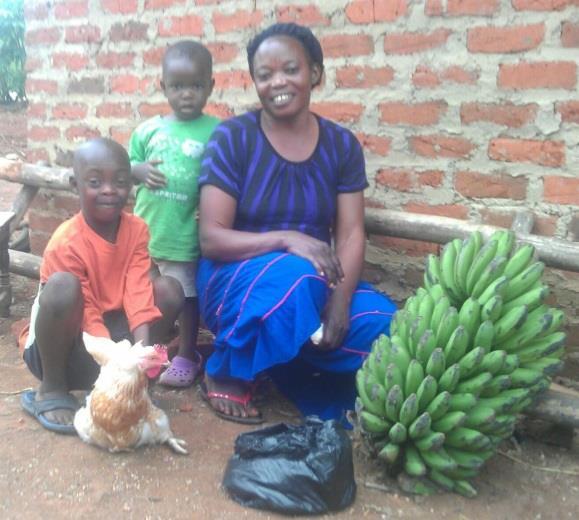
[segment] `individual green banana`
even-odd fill
[[[428,288],[428,291],[435,303],[443,297],[447,297],[443,286],[439,283],[432,285]]]
[[[489,320],[493,322],[497,321],[500,317],[502,313],[503,301],[502,296],[495,294],[482,306],[481,311],[481,321]]]
[[[461,301],[460,291],[456,285],[454,275],[457,252],[457,248],[462,246],[460,239],[454,239],[454,240],[446,244],[442,251],[440,263],[441,267],[441,281],[449,296],[453,302]]]
[[[550,379],[546,377],[527,389],[518,389],[516,390],[527,391],[526,395],[520,397],[520,400],[524,399],[528,397],[532,397],[534,398],[549,388],[550,384]]]
[[[456,393],[451,395],[449,410],[454,411],[458,411],[467,412],[477,404],[478,398],[474,394],[466,393]]]
[[[507,258],[503,256],[497,256],[490,262],[474,285],[470,294],[473,298],[478,299],[494,281],[502,275],[507,262]]]
[[[467,294],[471,295],[475,284],[480,278],[483,272],[495,256],[498,244],[497,240],[491,240],[484,244],[474,258],[474,259],[468,273],[466,286]]]
[[[561,309],[549,308],[548,311],[552,316],[552,320],[551,324],[548,329],[547,329],[540,335],[546,336],[561,329],[565,322],[565,313]]]
[[[499,395],[494,397],[486,398],[479,398],[479,405],[488,407],[493,409],[496,414],[501,414],[508,413],[512,406],[516,405],[522,397],[511,394],[512,390],[510,389],[503,392]],[[521,390],[520,388],[515,390]]]
[[[497,278],[490,284],[487,287],[483,292],[478,298],[479,303],[483,306],[487,304],[490,299],[495,296],[499,296],[502,298],[508,286],[508,277],[502,275]]]
[[[551,376],[555,374],[561,370],[564,364],[560,359],[553,357],[545,357],[540,359],[526,364],[526,368],[536,371],[540,372],[545,376]]]
[[[412,359],[409,364],[407,369],[405,381],[404,394],[408,396],[411,394],[416,393],[417,390],[424,378],[424,370],[422,366],[418,360]]]
[[[460,359],[458,363],[460,367],[460,379],[466,379],[475,374],[478,373],[482,361],[486,355],[484,348],[479,346],[474,348]]]
[[[416,348],[415,357],[422,365],[425,369],[431,355],[433,351],[436,347],[436,338],[434,333],[431,329],[427,329],[423,334],[417,343]]]
[[[479,346],[484,348],[485,352],[489,352],[493,344],[495,333],[494,324],[491,320],[486,320],[481,323],[478,329],[473,341],[473,347],[477,347]]]
[[[419,449],[421,453],[428,452],[436,451],[440,449],[444,445],[445,437],[444,433],[438,432],[431,432],[420,438],[414,440],[414,445]]]
[[[490,373],[486,372],[482,372],[482,373],[465,380],[459,382],[456,386],[456,393],[470,393],[478,396],[490,381],[493,377]]]
[[[363,430],[370,433],[383,433],[388,432],[391,426],[391,423],[383,418],[376,415],[364,409],[360,414],[360,424]]]
[[[400,472],[397,477],[397,484],[404,493],[425,496],[431,496],[437,493],[438,491],[437,487],[430,481],[425,478],[413,477],[404,472]]]
[[[481,305],[475,298],[467,298],[461,307],[458,316],[459,325],[463,326],[468,334],[469,342],[473,340],[481,322]]]
[[[423,476],[426,474],[427,470],[426,466],[423,461],[417,449],[412,446],[413,445],[408,445],[405,450],[404,471],[409,475],[417,477]]]
[[[453,490],[457,493],[467,498],[473,498],[477,496],[477,491],[471,483],[466,480],[462,479],[455,479],[454,482],[454,486]]]
[[[446,435],[453,430],[462,426],[466,419],[466,414],[461,411],[450,411],[443,417],[433,422],[431,426],[433,431],[443,433]]]
[[[401,388],[405,387],[404,386],[404,377],[402,371],[393,363],[391,363],[387,366],[385,374],[384,383],[385,391],[388,392],[395,386],[397,385]]]
[[[444,316],[451,304],[450,300],[447,296],[443,296],[435,302],[435,306],[431,317],[430,328],[436,333],[441,322]]]
[[[446,471],[445,474],[455,482],[459,480],[462,480],[476,477],[479,473],[479,469],[474,469],[466,468],[462,466],[458,466],[455,469]]]
[[[525,347],[532,342],[549,328],[553,318],[550,313],[546,313],[533,320],[527,319],[522,327],[514,334],[508,336],[498,342],[499,346],[508,352],[513,352]],[[519,308],[510,311],[513,312]]]
[[[409,313],[403,309],[399,309],[394,315],[391,322],[390,329],[390,333],[392,337],[396,336],[400,338],[402,342],[406,343],[410,336],[410,327],[411,321]]]
[[[454,283],[462,298],[464,298],[468,295],[466,285],[468,272],[472,264],[473,259],[477,252],[477,242],[472,234],[468,238],[463,241],[461,249],[457,256],[455,263]]]
[[[430,403],[427,407],[426,410],[434,421],[442,418],[447,412],[449,410],[451,394],[447,391],[443,391],[436,396]]]
[[[534,246],[527,244],[523,244],[512,254],[505,268],[504,274],[510,279],[515,277],[528,267],[532,260],[535,252]]]
[[[435,469],[431,469],[428,474],[428,476],[431,480],[431,481],[444,490],[450,492],[454,491],[455,480],[449,477],[444,473],[440,471]],[[453,469],[453,468],[446,467],[446,470]]]
[[[529,368],[525,365],[518,368],[511,373],[508,377],[510,377],[512,381],[512,388],[523,388],[530,387],[539,382],[544,376],[543,372],[539,371]]]
[[[369,389],[367,384],[367,395],[372,403],[376,405],[375,407],[378,412],[376,415],[383,416],[385,415],[385,403],[386,393],[384,388],[381,384],[377,383],[372,383]]]
[[[495,411],[491,408],[478,404],[466,412],[466,418],[463,426],[477,430],[481,426],[491,424],[495,421],[496,415]]]
[[[527,316],[527,308],[523,305],[513,309],[504,315],[494,324],[495,334],[494,343],[498,345],[502,343],[514,335],[525,324]]]
[[[410,425],[408,429],[408,434],[411,439],[415,439],[422,438],[430,432],[431,423],[431,419],[430,415],[426,412],[424,412],[415,419]]]
[[[432,286],[442,283],[441,271],[440,260],[438,256],[433,254],[429,254],[426,259],[425,280],[428,280],[428,283]]]
[[[446,368],[446,362],[443,350],[440,348],[435,348],[432,353],[427,363],[426,367],[425,372],[433,377],[437,380],[441,377],[444,372]]]
[[[418,310],[417,316],[423,318],[424,327],[419,334],[420,337],[425,330],[430,327],[433,311],[435,307],[435,302],[433,298],[430,294],[426,294],[423,298],[420,303]]]
[[[439,449],[434,451],[425,451],[421,450],[420,453],[425,463],[430,469],[430,475],[434,471],[446,471],[451,470],[457,467],[456,462],[451,458],[443,447]]]
[[[380,451],[377,456],[381,459],[392,465],[397,461],[400,454],[401,449],[399,444],[394,443],[390,442],[385,445]]]
[[[377,381],[383,381],[385,373],[386,365],[385,360],[387,360],[387,353],[380,349],[378,346],[374,346],[366,359],[367,365],[369,370],[373,374]]]
[[[503,391],[511,387],[512,385],[512,381],[510,375],[494,375],[492,378],[483,389],[480,394],[481,397],[493,397],[499,395]]]
[[[356,388],[364,409],[370,412],[375,415],[379,416],[383,416],[383,410],[380,410],[378,401],[371,400],[367,392],[366,387],[366,381],[365,370],[361,369],[356,372]]]
[[[418,400],[416,394],[412,393],[413,394],[408,395],[402,404],[399,414],[399,421],[405,426],[409,426],[416,417],[418,412]]]
[[[467,350],[469,339],[469,335],[464,325],[458,325],[451,335],[444,349],[444,353],[447,364],[452,365],[462,358]]]
[[[407,350],[411,357],[416,357],[416,349],[421,337],[426,330],[427,326],[426,319],[421,316],[416,316],[412,322],[410,328],[410,335],[409,340],[407,343]]]
[[[484,355],[482,359],[479,367],[479,371],[482,372],[486,371],[494,375],[500,371],[503,368],[507,354],[505,351],[499,350],[495,350]]]
[[[521,305],[525,305],[529,312],[533,310],[543,303],[549,294],[549,288],[545,285],[539,285],[539,286],[528,291],[516,298],[510,300],[506,303],[503,306],[502,312],[505,314],[514,308]]]
[[[398,336],[392,336],[391,339],[390,360],[396,365],[403,374],[405,374],[408,368],[409,362],[410,364],[411,357],[407,349],[399,338]]]
[[[396,444],[400,444],[406,441],[408,435],[406,426],[400,422],[397,422],[391,427],[388,433],[389,437],[392,442]]]
[[[436,379],[430,375],[426,375],[420,384],[416,391],[418,402],[418,408],[419,412],[425,411],[428,405],[430,404],[437,394],[438,386]]]
[[[436,332],[436,345],[443,347],[447,344],[449,339],[451,335],[458,325],[458,311],[454,306],[450,306],[444,315],[440,323]]]
[[[416,294],[411,296],[407,299],[403,308],[403,310],[405,310],[409,316],[415,316],[417,313],[420,300],[419,299],[417,295]]]
[[[460,366],[456,363],[446,369],[444,373],[439,377],[438,383],[439,389],[444,391],[453,392],[457,386],[460,378]]]
[[[515,354],[510,354],[505,357],[503,365],[497,373],[500,374],[509,374],[513,372],[517,368],[520,366],[520,361],[519,357]],[[500,351],[503,352],[505,351]]]
[[[543,262],[538,261],[533,263],[516,276],[510,279],[505,294],[505,302],[508,302],[520,296],[531,288],[541,277],[544,271],[545,265]]]
[[[386,397],[385,404],[385,415],[389,420],[393,422],[397,422],[398,420],[400,408],[404,399],[404,395],[400,385],[396,384],[390,389]]]
[[[501,255],[507,257],[511,255],[515,242],[516,237],[514,232],[511,230],[498,230],[493,233],[488,240],[494,240],[496,239],[498,243],[496,255],[498,256]]]
[[[460,449],[465,449],[484,450],[490,446],[490,441],[484,434],[479,431],[461,426],[452,430],[446,434],[445,447],[452,447]]]
[[[485,459],[477,454],[472,452],[455,448],[447,446],[445,448],[450,457],[454,459],[458,466],[461,467],[471,469],[480,469],[484,465]]]

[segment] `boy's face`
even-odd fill
[[[195,119],[200,116],[214,85],[208,65],[199,60],[194,60],[181,56],[175,56],[167,61],[164,68],[161,86],[177,120],[187,121]]]
[[[82,158],[75,170],[75,182],[79,193],[81,210],[87,223],[98,232],[117,224],[120,214],[128,199],[132,185],[130,173],[130,165],[126,158],[119,152],[98,144],[92,146],[83,153]]]

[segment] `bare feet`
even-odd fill
[[[202,390],[211,407],[223,418],[240,422],[249,422],[253,423],[262,422],[261,414],[258,409],[251,404],[252,395],[250,385],[243,381],[235,379],[214,379],[206,375],[202,386]]]
[[[63,408],[59,408],[49,411],[43,412],[45,419],[49,422],[61,425],[72,425],[76,411],[68,407]],[[66,392],[51,392],[43,393],[37,392],[36,397],[36,402],[41,402],[49,400],[61,400],[68,401],[72,395]]]

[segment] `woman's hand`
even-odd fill
[[[315,347],[321,350],[333,350],[340,347],[349,329],[349,314],[350,302],[335,292],[330,296],[323,313],[323,336],[321,342]]]
[[[131,169],[131,173],[138,183],[142,183],[148,188],[152,190],[158,189],[166,186],[166,177],[156,166],[163,162],[160,160],[151,160],[143,163],[135,164]]]
[[[338,257],[333,250],[327,243],[296,231],[287,231],[285,238],[285,248],[287,252],[305,258],[311,262],[319,274],[327,279],[329,286],[333,288],[344,279],[344,273]]]

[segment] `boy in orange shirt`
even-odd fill
[[[81,334],[84,330],[92,335],[110,337],[116,341],[126,338],[149,345],[163,337],[170,330],[183,306],[184,298],[180,284],[174,278],[159,276],[151,282],[150,275],[151,262],[148,252],[148,228],[142,219],[123,211],[132,186],[129,157],[124,147],[109,139],[100,138],[89,141],[75,151],[73,164],[74,178],[71,182],[78,189],[81,212],[59,226],[51,238],[44,253],[40,271],[40,287],[31,312],[31,322],[25,345],[24,359],[31,371],[40,381],[39,390],[25,392],[20,400],[23,409],[38,420],[45,428],[58,433],[74,434],[73,417],[80,404],[69,390],[91,388],[99,373],[99,367],[84,347]]]

